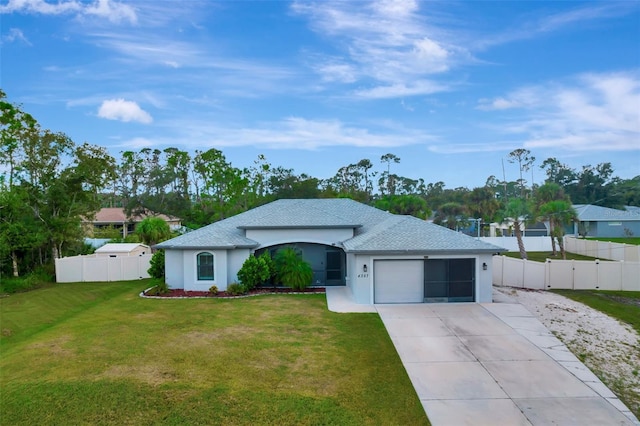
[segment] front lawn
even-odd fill
[[[327,311],[325,295],[276,295],[237,299],[152,300],[139,298],[137,293],[152,284],[149,280],[142,282],[58,284],[52,287],[0,298],[0,318],[2,333],[0,337],[0,409],[3,424],[191,424],[276,424],[280,425],[331,424],[428,424],[424,411],[380,318],[375,314],[336,314]]]
[[[546,259],[557,260],[563,260],[558,250],[558,255],[554,257],[552,252],[527,252],[528,260],[533,261],[542,262],[546,262]],[[566,252],[566,260],[595,260],[596,258],[573,253]],[[520,252],[505,252],[504,255],[513,258],[520,259]],[[602,259],[600,260],[607,261]]]

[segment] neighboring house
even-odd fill
[[[144,244],[136,243],[107,243],[99,248],[95,251],[95,255],[98,256],[119,257],[124,256],[138,256],[147,254],[151,254],[151,250],[149,246]]]
[[[213,284],[222,290],[237,279],[237,273],[243,263],[252,253],[259,255],[267,250],[272,253],[283,247],[293,247],[300,251],[304,259],[311,264],[314,274],[313,285],[349,287],[356,302],[362,304],[385,303],[457,302],[461,301],[492,302],[492,254],[505,250],[474,238],[410,216],[395,215],[348,199],[284,199],[267,204],[161,243],[154,247],[165,250],[166,281],[170,288],[190,290],[208,290]]]
[[[120,231],[123,238],[135,231],[135,226],[145,218],[151,216],[160,217],[168,223],[172,231],[181,229],[181,219],[161,214],[154,214],[151,212],[147,214],[139,214],[129,217],[123,208],[102,208],[96,214],[94,220],[85,220],[83,223],[87,237],[93,237],[99,234],[99,230],[112,228]]]
[[[573,229],[566,232],[576,235],[590,237],[621,237],[640,236],[640,208],[631,206],[625,208],[625,210],[621,210],[593,205],[573,205],[577,215],[577,222],[573,225]]]
[[[541,222],[529,223],[523,218],[520,222],[520,227],[523,236],[548,236],[549,231],[548,228],[548,222]],[[510,237],[515,236],[514,225],[513,220],[508,220],[501,223],[491,223],[490,226],[489,237],[498,237],[496,236]]]

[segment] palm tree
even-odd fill
[[[293,248],[287,247],[277,251],[274,260],[277,277],[283,285],[288,286],[296,290],[302,290],[309,286],[313,280],[313,272],[309,263],[303,260],[301,255]]]
[[[497,214],[500,208],[500,203],[496,197],[494,191],[486,186],[482,187],[474,188],[471,192],[465,195],[468,212],[472,218],[481,218],[484,223],[491,223],[497,219]]]
[[[170,238],[171,234],[170,228],[166,221],[159,217],[147,217],[140,222],[136,227],[136,233],[145,244],[152,246],[169,238]]]
[[[513,221],[514,231],[516,237],[521,258],[526,260],[528,257],[524,245],[521,227],[525,224],[526,220],[529,215],[529,207],[526,200],[519,198],[513,198],[507,202],[502,213],[503,222],[509,220]]]
[[[566,260],[566,255],[563,238],[564,236],[564,226],[572,222],[577,218],[577,214],[568,200],[554,200],[540,206],[539,210],[541,214],[548,218],[550,223],[552,226],[552,242],[554,237],[557,239],[560,249],[562,258]]]
[[[549,207],[542,209],[544,205],[554,201],[569,201],[567,196],[565,195],[562,187],[555,183],[546,183],[537,189],[535,196],[535,207],[536,215],[542,220],[548,221],[549,225],[549,233],[551,240],[553,256],[557,256],[557,253],[555,239],[556,234],[555,231],[555,221],[551,220],[550,213],[553,213],[553,209],[549,210]]]

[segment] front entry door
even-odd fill
[[[326,253],[326,278],[325,285],[329,286],[338,285],[344,285],[344,271],[343,252],[338,249],[327,248]]]

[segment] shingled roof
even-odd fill
[[[345,252],[382,252],[413,253],[470,251],[475,252],[497,252],[503,249],[437,225],[432,224],[411,216],[395,215],[349,199],[283,199],[267,204],[161,243],[155,247],[165,249],[225,249],[258,247],[260,243],[245,237],[247,229],[319,229],[354,228],[354,237],[342,242]]]
[[[626,210],[620,210],[594,205],[588,205],[581,204],[573,206],[577,214],[579,221],[640,221],[640,210],[632,207]]]

